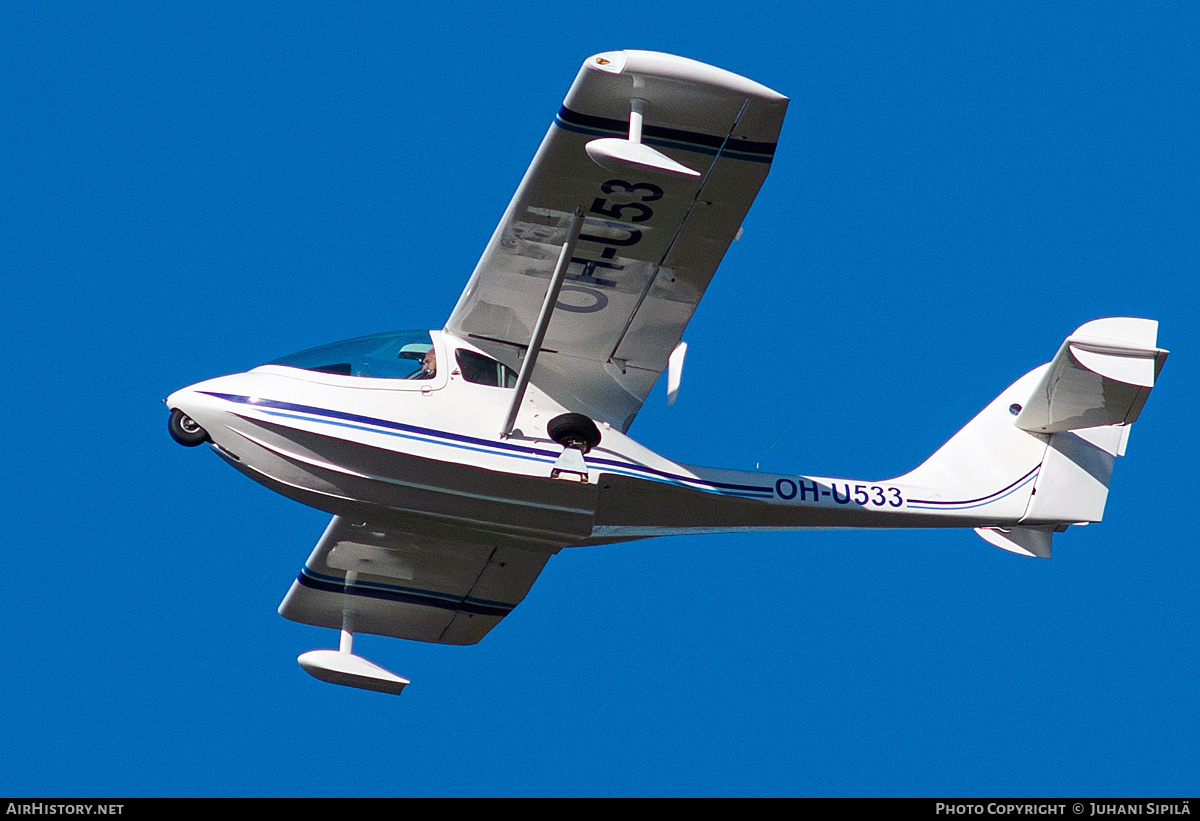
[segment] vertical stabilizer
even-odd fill
[[[1131,423],[1137,419],[1169,353],[1157,347],[1157,321],[1116,316],[1087,323],[1066,339],[1053,360],[1015,382],[918,468],[897,479],[915,486],[923,496],[919,507],[952,515],[974,514],[981,518],[995,517],[995,523],[976,530],[988,542],[1019,554],[1049,558],[1052,533],[1070,525],[1101,521],[1116,458],[1124,454]]]

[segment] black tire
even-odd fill
[[[197,423],[178,409],[172,409],[168,423],[168,430],[171,437],[179,444],[188,447],[195,447],[211,440],[208,433]]]
[[[565,413],[550,420],[547,425],[547,432],[551,439],[565,447],[574,447],[586,453],[599,444],[601,440],[601,433],[595,423],[587,416],[577,413]]]

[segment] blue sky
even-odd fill
[[[0,15],[0,109],[5,381],[6,663],[0,793],[38,795],[1195,795],[1200,762],[1195,435],[1187,397],[1197,395],[1198,156],[1200,11],[1190,4],[935,4],[657,3],[632,13],[531,2],[481,12],[460,7],[283,3],[220,6],[6,4]],[[1160,343],[1174,352],[1116,471],[1105,522],[1058,536],[1052,561],[1016,558],[965,532],[822,533],[668,539],[565,552],[553,559],[526,601],[476,648],[439,647],[361,636],[356,649],[415,682],[399,699],[323,685],[301,672],[294,657],[336,639],[274,612],[327,518],[251,483],[211,455],[172,444],[160,399],[176,388],[317,344],[390,329],[441,327],[584,57],[617,48],[654,48],[714,63],[774,87],[792,98],[772,173],[685,337],[691,345],[680,401],[669,410],[660,385],[630,432],[642,443],[685,462],[881,479],[910,469],[1085,320],[1123,314],[1160,319]]]

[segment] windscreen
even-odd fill
[[[430,379],[436,375],[436,364],[431,337],[428,331],[404,331],[377,334],[325,345],[282,357],[267,364],[284,366],[340,375],[393,379]]]

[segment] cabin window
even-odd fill
[[[426,330],[377,334],[330,344],[282,357],[267,364],[299,368],[319,372],[360,377],[421,380],[434,378],[437,366],[431,335]]]
[[[471,383],[495,387],[513,388],[517,380],[517,374],[503,364],[484,355],[464,349],[458,349],[455,353],[456,360],[463,379]]]

